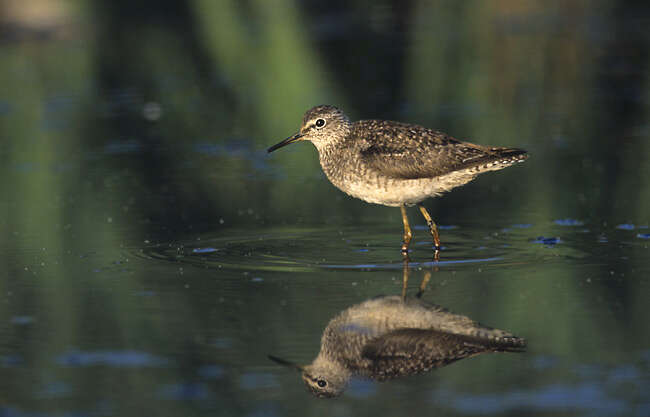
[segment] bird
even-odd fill
[[[400,207],[404,229],[401,253],[406,256],[413,235],[407,216],[406,207],[417,205],[427,224],[433,240],[435,254],[441,249],[438,227],[421,201],[438,196],[470,181],[479,174],[490,171],[499,170],[527,159],[528,155],[524,149],[485,146],[458,140],[440,131],[418,125],[386,120],[363,120],[352,122],[344,112],[332,105],[318,105],[305,112],[299,132],[266,149],[269,153],[297,141],[310,141],[317,149],[322,170],[333,185],[350,196],[372,203],[393,207]]]
[[[340,396],[346,389],[352,377],[359,377],[381,381],[417,374],[448,365],[459,360],[488,352],[525,352],[527,344],[526,340],[515,336],[509,332],[484,326],[468,317],[452,313],[440,306],[428,303],[420,298],[393,295],[377,297],[349,307],[330,320],[322,334],[320,351],[311,364],[302,366],[272,355],[267,356],[276,363],[299,370],[309,392],[320,398],[330,398]]]

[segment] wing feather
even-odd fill
[[[485,339],[433,330],[406,328],[396,330],[371,340],[362,348],[362,356],[372,362],[373,373],[384,379],[422,372],[447,365],[461,359],[477,355],[484,352],[492,352],[503,351],[516,352],[525,351],[526,340],[515,337],[509,337],[494,339]]]
[[[487,147],[458,140],[442,132],[415,125],[377,120],[367,120],[354,123],[355,137],[362,137],[360,153],[365,163],[370,167],[386,176],[401,179],[432,178],[460,170],[476,167],[486,166],[493,162],[503,161],[503,167],[526,158],[525,151],[513,148]]]

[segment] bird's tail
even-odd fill
[[[468,344],[474,342],[482,346],[486,350],[496,352],[522,352],[526,351],[527,341],[523,338],[518,337],[502,330],[482,326],[477,324],[479,326],[477,330],[467,335],[468,339]]]
[[[499,338],[495,340],[490,344],[492,348],[495,352],[526,352],[527,343],[525,339],[514,336],[511,337]]]
[[[494,147],[490,147],[488,148],[484,148],[485,152],[484,156],[475,162],[473,169],[480,173],[488,171],[499,170],[523,161],[529,157],[526,150],[516,148]]]

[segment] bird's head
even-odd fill
[[[331,364],[320,365],[315,363],[314,365],[305,366],[302,373],[302,379],[310,393],[319,398],[331,398],[340,396],[344,392],[348,385],[350,378],[350,373],[346,370]]]
[[[269,355],[270,359],[284,366],[295,369],[300,370],[302,379],[310,393],[319,398],[331,398],[340,396],[347,387],[351,376],[351,372],[338,362],[327,360],[320,355],[312,364],[303,366]]]
[[[272,146],[267,150],[269,153],[275,150],[297,141],[306,140],[311,141],[316,147],[320,151],[329,145],[337,142],[346,137],[350,130],[351,126],[351,122],[343,112],[336,107],[329,105],[321,105],[312,108],[305,113],[300,130],[295,134]]]

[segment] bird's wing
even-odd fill
[[[497,340],[485,339],[433,330],[405,328],[396,330],[370,340],[362,349],[362,357],[371,361],[372,365],[372,373],[380,379],[384,379],[421,372],[450,364],[458,360],[486,352],[508,351],[517,352],[524,351],[526,344],[524,339],[514,337]]]
[[[460,141],[441,132],[415,125],[377,120],[367,120],[354,123],[354,137],[360,138],[360,156],[368,166],[384,175],[394,178],[403,179],[430,178],[444,175],[450,172],[470,168],[484,166],[493,162],[510,160],[515,161],[525,159],[526,152],[520,149],[482,146]],[[482,171],[477,168],[477,173]]]

